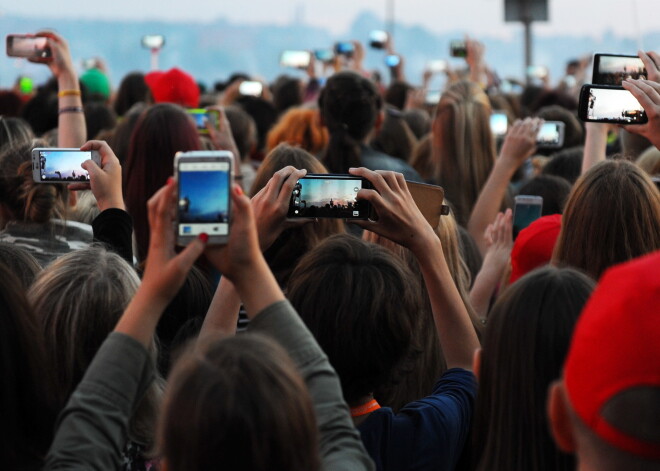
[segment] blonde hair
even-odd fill
[[[456,218],[459,224],[465,226],[478,196],[494,165],[496,154],[495,140],[490,128],[491,105],[487,96],[481,88],[473,82],[461,81],[450,86],[443,94],[437,108],[432,128],[432,150],[435,167],[434,178],[435,183],[442,185],[448,198],[453,202],[456,208]]]
[[[314,155],[318,154],[328,145],[329,135],[327,129],[320,124],[320,115],[318,109],[293,108],[286,112],[269,132],[267,138],[267,148],[268,152],[272,151],[278,144],[283,143],[299,146]]]

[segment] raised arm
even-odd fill
[[[482,255],[486,254],[487,246],[484,236],[485,231],[488,226],[495,218],[500,209],[509,184],[514,174],[524,161],[536,151],[536,137],[543,121],[537,118],[526,118],[525,120],[515,122],[506,137],[498,158],[476,202],[469,219],[467,228],[470,234],[474,239]]]
[[[363,168],[349,170],[351,174],[367,178],[374,186],[375,190],[361,189],[357,198],[368,200],[374,207],[378,215],[378,221],[353,221],[358,225],[389,239],[411,250],[419,262],[430,300],[437,332],[448,367],[471,370],[473,353],[479,346],[479,341],[465,306],[453,280],[442,250],[441,242],[416,205],[408,189],[403,174],[381,171],[376,172]]]
[[[610,125],[602,123],[587,122],[585,125],[585,132],[586,132],[582,163],[581,174],[585,173],[592,167],[598,163],[604,161],[606,158],[607,138]]]

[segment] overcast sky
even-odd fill
[[[10,1],[2,0],[0,14],[18,14],[26,16],[37,16],[79,18],[185,21],[210,21],[220,18],[243,22],[288,24],[297,15],[307,23],[324,27],[337,34],[342,33],[361,10],[369,9],[384,17],[388,0],[161,0],[113,0],[109,1],[65,0]],[[599,36],[609,29],[619,35],[637,39],[637,32],[660,31],[660,0],[550,0],[550,23],[537,26],[537,34],[555,33],[578,34]],[[395,2],[395,13],[397,21],[409,24],[420,24],[435,32],[463,30],[476,36],[483,35],[506,36],[516,31],[516,27],[503,23],[503,0],[389,0]]]

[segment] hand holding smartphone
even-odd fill
[[[52,56],[52,52],[48,43],[48,37],[38,36],[27,34],[10,34],[6,36],[6,52],[9,57],[17,57],[38,60],[50,59]]]
[[[621,86],[624,79],[645,79],[649,77],[643,61],[638,56],[628,55],[602,54],[594,54],[592,79],[594,84],[617,86]]]
[[[210,121],[211,126],[215,129],[219,129],[219,113],[217,110],[195,109],[187,109],[186,112],[192,117],[195,122],[196,128],[199,134],[209,134],[209,131],[207,125]]]
[[[643,124],[649,121],[644,109],[636,98],[627,90],[622,87],[603,85],[583,85],[581,90],[578,111],[579,118],[586,122],[598,122],[618,124]]]

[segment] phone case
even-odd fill
[[[417,206],[420,210],[422,214],[432,227],[435,228],[439,225],[441,215],[449,215],[449,207],[444,204],[444,189],[439,186],[414,182],[407,182],[408,188]]]

